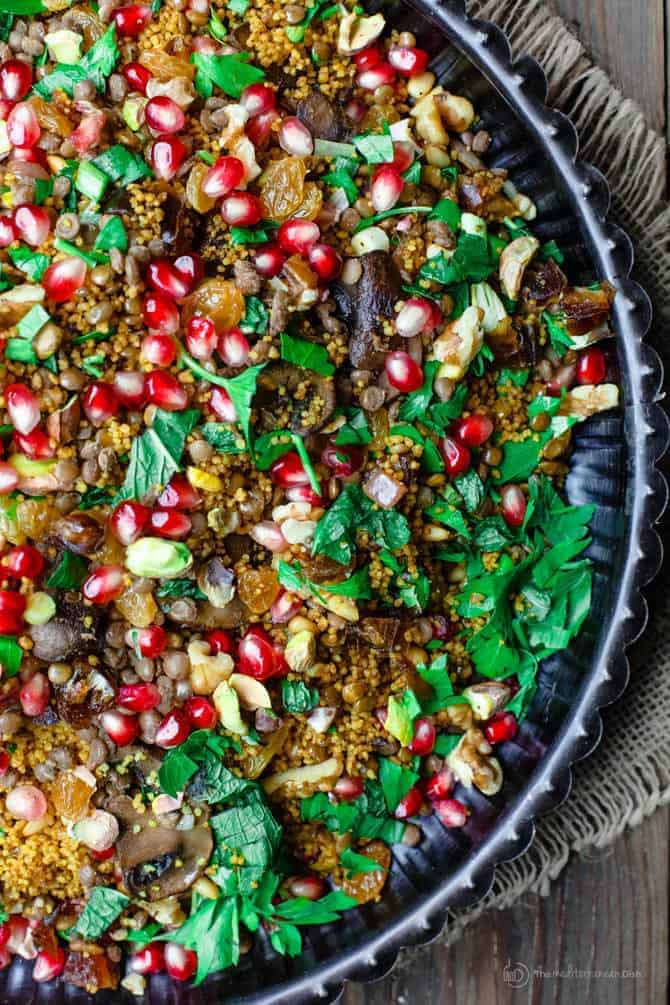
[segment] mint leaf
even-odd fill
[[[76,922],[69,931],[69,935],[77,935],[86,941],[96,941],[112,925],[130,903],[130,899],[122,893],[115,889],[102,886],[97,886],[92,889],[83,911],[79,916]]]
[[[284,679],[281,684],[282,703],[287,712],[296,713],[302,713],[309,712],[318,705],[320,697],[318,690],[314,688],[309,688],[301,681],[291,681]]]
[[[140,499],[166,485],[174,473],[180,470],[180,464],[187,437],[197,424],[200,414],[198,410],[189,410],[181,412],[169,412],[158,408],[152,425],[133,441],[129,463],[124,482],[115,500],[115,504],[125,499]]]

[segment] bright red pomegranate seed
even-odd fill
[[[255,254],[253,261],[254,266],[259,274],[267,278],[273,278],[281,272],[286,258],[276,244],[261,246]]]
[[[4,393],[6,405],[10,421],[18,433],[27,435],[40,423],[40,412],[39,401],[32,391],[24,384],[14,383],[7,386]]]
[[[379,166],[374,173],[370,189],[370,198],[373,207],[377,213],[384,212],[395,206],[404,188],[404,183],[400,171],[391,164]]]
[[[21,102],[13,107],[7,119],[7,133],[9,141],[13,146],[32,147],[36,145],[41,135],[41,131],[36,114],[32,105],[27,102]]]
[[[87,418],[94,425],[99,426],[114,416],[118,411],[119,404],[113,385],[109,383],[100,381],[94,381],[87,388],[83,397],[83,407]]]
[[[173,300],[158,292],[150,292],[145,297],[143,307],[143,319],[148,328],[170,335],[174,334],[179,330],[180,318],[179,311]]]
[[[251,528],[250,535],[257,543],[273,552],[281,552],[287,550],[288,544],[279,526],[272,521],[260,521]]]
[[[49,950],[45,949],[40,950],[36,957],[32,973],[32,977],[34,981],[39,983],[51,981],[58,977],[64,968],[66,960],[66,955],[63,949],[58,945],[54,948]]]
[[[351,802],[356,800],[363,794],[364,788],[364,781],[362,777],[341,776],[335,784],[333,791],[338,800],[344,802]]]
[[[197,956],[195,952],[175,943],[170,942],[165,944],[165,968],[168,975],[173,979],[179,981],[187,981],[192,977],[197,968]]]
[[[341,257],[335,249],[328,244],[319,242],[313,245],[308,252],[308,261],[313,270],[323,282],[328,282],[337,277],[341,272],[343,263]]]
[[[275,653],[271,639],[261,626],[256,625],[249,628],[239,643],[238,649],[239,665],[239,672],[250,676],[262,681],[275,675],[276,671]]]
[[[148,69],[138,62],[131,62],[121,68],[121,72],[131,89],[145,96],[147,87],[152,75]]]
[[[444,437],[440,442],[440,449],[444,460],[447,473],[452,477],[454,477],[467,471],[471,464],[471,455],[469,450],[466,446],[455,439],[450,437]]]
[[[414,816],[418,814],[423,804],[423,798],[420,790],[417,786],[413,786],[405,795],[396,808],[394,815],[397,819],[405,819]]]
[[[218,352],[224,362],[230,367],[237,368],[244,366],[248,362],[250,349],[249,343],[243,332],[239,328],[235,328],[221,335],[218,341]]]
[[[101,111],[97,110],[84,116],[77,127],[68,138],[80,156],[98,144],[106,121],[105,114]]]
[[[87,577],[82,586],[82,593],[86,599],[93,603],[100,604],[106,604],[119,597],[125,591],[125,574],[122,567],[117,565],[104,565],[98,567]]]
[[[217,714],[215,709],[211,702],[206,698],[201,696],[192,696],[184,703],[184,710],[188,718],[189,722],[194,729],[212,729],[216,726],[217,720]]]
[[[177,302],[186,297],[190,290],[191,283],[183,277],[167,259],[162,258],[151,261],[147,271],[147,280],[154,290]]]
[[[304,157],[310,156],[314,149],[314,142],[311,133],[298,117],[290,116],[283,119],[278,135],[279,145],[284,151],[293,156]]]
[[[273,603],[270,610],[271,618],[273,624],[286,624],[294,616],[299,612],[303,605],[303,599],[282,589]]]
[[[176,358],[177,352],[176,344],[171,336],[157,331],[154,331],[143,338],[141,345],[141,352],[142,358],[156,366],[167,367],[171,365]]]
[[[146,398],[145,385],[145,378],[143,373],[138,371],[117,371],[114,376],[114,380],[113,385],[118,399],[121,404],[129,408],[135,409],[141,407],[144,403]]]
[[[388,63],[380,63],[372,68],[359,73],[356,78],[356,82],[363,90],[374,91],[380,87],[394,84],[395,80],[395,72],[392,66]]]
[[[185,476],[181,474],[175,474],[157,500],[157,506],[161,509],[191,510],[197,508],[202,502],[199,492],[193,487]]]
[[[353,58],[358,71],[366,71],[381,64],[385,58],[384,50],[380,44],[374,44],[356,53]]]
[[[55,450],[46,434],[43,430],[37,428],[25,435],[17,433],[14,438],[18,450],[29,458],[37,460],[52,458],[55,454]]]
[[[215,387],[212,392],[209,403],[212,410],[218,418],[225,422],[235,422],[237,418],[236,410],[230,397],[223,387]]]
[[[173,709],[164,717],[160,724],[156,733],[155,741],[156,745],[165,748],[171,748],[177,746],[187,738],[191,730],[190,723],[186,714],[182,709]]]
[[[202,184],[202,191],[212,199],[218,199],[234,191],[243,182],[245,175],[244,163],[239,158],[232,156],[221,156],[212,166],[204,177]]]
[[[411,144],[405,141],[396,141],[393,145],[394,152],[393,165],[396,169],[402,173],[410,167],[414,160],[414,150]]]
[[[184,387],[173,374],[163,370],[155,370],[146,375],[146,389],[148,401],[167,411],[182,411],[188,403],[188,396]]]
[[[237,191],[226,196],[221,202],[221,213],[224,220],[229,226],[251,227],[260,222],[262,215],[262,206],[259,198],[251,193]]]
[[[155,535],[171,539],[178,540],[185,539],[191,531],[192,525],[191,519],[186,514],[176,510],[155,510],[151,515],[149,524],[151,532]]]
[[[0,923],[0,947],[4,947],[7,943],[11,935],[11,930],[10,925],[6,922]],[[9,766],[9,759],[7,753],[2,751],[7,759],[7,766]]]
[[[37,247],[43,243],[49,235],[51,227],[51,220],[48,213],[44,208],[27,204],[21,204],[13,210],[13,223],[21,239],[32,247]],[[83,266],[85,275],[85,266],[82,260],[77,258],[76,260]],[[56,265],[49,268],[54,269]],[[49,272],[47,268],[45,275]]]
[[[520,487],[516,485],[506,485],[501,492],[501,507],[503,516],[507,524],[512,527],[518,527],[522,525],[525,518],[527,506],[526,498]]]
[[[298,485],[286,489],[286,495],[288,500],[295,502],[308,502],[312,505],[322,505],[324,501],[322,496],[314,491],[310,485]]]
[[[124,709],[136,713],[148,711],[160,704],[162,697],[158,687],[152,683],[123,685],[119,688],[116,697],[117,704]]]
[[[8,463],[0,461],[0,495],[6,495],[14,491],[18,487],[19,477],[17,471]]]
[[[247,123],[245,129],[246,135],[257,149],[262,150],[267,147],[273,134],[273,125],[280,120],[280,114],[274,109],[270,109],[269,111],[252,117]]]
[[[162,972],[165,968],[164,949],[162,943],[154,942],[146,945],[132,954],[129,959],[129,968],[134,972],[141,974],[150,974]]]
[[[600,383],[605,379],[607,370],[607,364],[605,355],[601,349],[596,346],[589,347],[579,354],[576,367],[576,381],[581,385],[596,385]]]
[[[150,162],[156,176],[162,180],[170,180],[176,175],[188,152],[186,147],[177,136],[166,136],[158,139],[153,143],[150,149]]]
[[[61,303],[71,300],[76,292],[84,285],[86,278],[86,266],[83,260],[75,256],[69,256],[49,266],[42,277],[41,283],[45,290],[47,297],[56,303]]]
[[[234,644],[231,635],[226,631],[222,629],[216,629],[206,633],[205,638],[210,647],[211,653],[215,655],[221,653],[233,654]]]
[[[282,488],[289,488],[294,486],[305,485],[309,484],[309,476],[305,469],[299,456],[296,451],[289,451],[276,460],[272,465],[270,469],[270,474],[273,481]]]
[[[117,8],[111,12],[111,17],[115,24],[118,34],[123,37],[134,37],[140,34],[144,30],[151,20],[151,6],[143,4],[132,4],[127,6]]]
[[[455,422],[452,430],[457,439],[468,447],[475,448],[482,446],[490,437],[494,428],[492,421],[487,414],[479,413],[460,419]]]
[[[279,228],[277,237],[281,248],[290,254],[297,254],[308,255],[311,248],[320,238],[320,227],[314,221],[299,219],[292,219],[284,222]]]
[[[410,77],[421,74],[426,70],[429,60],[428,54],[425,50],[414,47],[392,47],[388,54],[388,60],[393,69],[403,76]]]
[[[41,552],[33,546],[28,544],[13,547],[6,556],[5,564],[13,576],[35,580],[40,575],[44,568],[45,560]]]
[[[362,467],[364,460],[364,454],[361,448],[353,445],[342,447],[332,444],[325,447],[321,454],[321,459],[332,471],[335,477],[345,478],[350,476]]]
[[[431,753],[434,748],[436,739],[436,731],[432,722],[428,718],[422,717],[415,720],[414,727],[414,736],[409,746],[409,750],[414,754],[422,757]]]
[[[421,387],[424,381],[423,371],[417,362],[407,353],[400,349],[386,355],[385,364],[386,376],[391,386],[404,393],[409,393]]]
[[[48,679],[44,673],[37,672],[20,688],[19,699],[23,712],[26,716],[35,717],[42,715],[50,703],[51,687]]]
[[[100,717],[100,724],[110,738],[117,747],[126,747],[138,737],[140,730],[139,722],[134,715],[127,715],[115,710],[109,710],[102,713]]]
[[[424,785],[424,791],[427,798],[432,802],[448,798],[453,790],[455,783],[454,777],[450,769],[445,766],[427,779]]]
[[[430,302],[426,298],[413,297],[408,299],[396,317],[396,329],[399,335],[404,338],[410,338],[428,330],[431,325],[433,314]]]
[[[153,132],[161,136],[174,134],[182,130],[186,121],[184,113],[178,104],[168,96],[163,95],[150,98],[145,107],[145,122]]]
[[[490,744],[497,744],[503,742],[512,740],[516,735],[518,728],[517,720],[513,713],[507,712],[503,710],[495,713],[487,720],[483,727],[484,734]]]
[[[0,590],[0,635],[4,636],[9,635],[16,635],[20,634],[24,627],[23,615],[26,605],[26,598],[22,594],[6,590]]]
[[[189,252],[181,255],[174,259],[173,265],[175,270],[188,287],[188,292],[191,292],[200,282],[204,276],[204,266],[201,256],[193,252]]]
[[[293,897],[302,897],[314,901],[318,900],[326,894],[328,890],[325,880],[320,876],[313,874],[290,877],[287,881],[288,890]]]
[[[5,248],[11,245],[14,241],[18,239],[18,231],[10,215],[2,215],[0,218],[0,247]]]
[[[434,802],[433,807],[435,813],[442,824],[446,827],[460,828],[466,824],[468,817],[468,810],[467,806],[457,799],[447,799]]]
[[[167,643],[167,636],[165,631],[161,626],[155,625],[142,628],[137,628],[129,629],[125,637],[126,644],[138,650],[143,658],[154,659],[164,651]]]
[[[185,338],[186,345],[188,352],[196,358],[202,360],[209,360],[217,346],[218,338],[215,326],[211,319],[196,315],[189,320]]]
[[[276,104],[276,94],[274,90],[265,84],[257,83],[246,87],[241,96],[240,101],[250,117],[253,117],[268,112],[274,108]]]
[[[32,84],[33,75],[31,66],[22,60],[10,59],[2,63],[0,67],[0,95],[6,100],[12,102],[20,101],[28,92]]]

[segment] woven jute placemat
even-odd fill
[[[459,938],[465,927],[487,910],[507,908],[527,892],[546,894],[573,854],[585,855],[612,842],[628,827],[637,826],[658,807],[670,800],[670,574],[666,567],[649,594],[651,621],[642,639],[630,650],[631,682],[623,698],[604,713],[604,738],[595,753],[575,768],[572,792],[559,811],[538,820],[535,839],[527,853],[498,869],[491,893],[472,910],[452,914],[444,933],[450,943]],[[636,247],[635,277],[645,288],[655,304],[655,326],[650,340],[670,370],[670,350],[662,330],[670,318],[670,206],[665,198],[665,139],[648,127],[638,104],[622,95],[604,71],[593,64],[581,44],[543,0],[469,0],[468,13],[497,23],[506,33],[516,55],[533,55],[545,70],[549,83],[549,102],[569,116],[580,134],[582,158],[596,165],[608,179],[612,195],[612,215],[630,235]]]

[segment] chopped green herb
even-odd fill
[[[156,592],[156,596],[160,599],[188,598],[203,601],[207,600],[207,596],[199,589],[196,580],[175,578],[161,584]]]
[[[411,534],[406,518],[395,510],[381,510],[366,496],[358,485],[346,485],[338,497],[318,523],[314,535],[313,554],[324,554],[343,564],[349,564],[355,556],[357,531],[367,531],[378,546],[393,551],[402,547],[410,540]]]
[[[3,679],[7,679],[15,676],[18,674],[22,661],[23,651],[16,638],[9,636],[0,636],[0,666],[2,670]]]
[[[380,757],[379,762],[379,781],[381,785],[388,812],[392,814],[410,789],[418,782],[420,776],[416,772],[385,757]]]
[[[409,746],[414,736],[414,719],[421,714],[421,706],[414,692],[410,689],[406,689],[400,696],[392,695],[388,698],[387,711],[387,717],[383,727],[405,747]]]
[[[353,137],[353,143],[357,151],[366,162],[370,164],[389,163],[393,161],[394,155],[393,141],[388,127],[386,124],[382,134],[368,133]]]
[[[291,681],[284,679],[281,683],[282,703],[287,712],[300,714],[311,711],[318,705],[320,697],[318,690],[314,688],[309,688],[301,681]]]
[[[8,254],[15,267],[26,274],[29,278],[35,282],[40,282],[46,270],[50,263],[49,257],[43,253],[35,252],[26,247],[8,248]]]
[[[264,244],[272,239],[271,232],[273,228],[271,221],[262,221],[261,225],[257,228],[231,227],[231,240],[233,245],[254,244]]]
[[[221,423],[207,423],[201,427],[200,431],[205,440],[211,444],[216,450],[222,453],[233,454],[239,454],[244,452],[247,448],[244,440],[237,429],[229,424]]]
[[[126,230],[122,220],[119,216],[112,216],[105,224],[98,234],[94,244],[94,250],[99,251],[104,251],[114,249],[126,252],[128,248],[128,238]]]
[[[66,550],[63,554],[58,564],[47,580],[45,585],[49,589],[76,590],[81,586],[88,573],[88,564],[82,557]]]
[[[133,440],[129,464],[124,482],[115,500],[115,504],[125,499],[141,499],[152,492],[158,487],[164,487],[169,481],[173,474],[180,470],[180,463],[187,437],[197,424],[200,414],[196,409],[179,412],[168,412],[157,408],[152,426],[146,429],[140,436]]]
[[[323,376],[332,376],[335,371],[335,367],[330,361],[325,347],[301,338],[294,337],[283,331],[280,337],[280,347],[281,358],[288,362],[294,363],[302,368],[311,370]]]
[[[93,161],[81,163],[92,164],[105,174],[110,181],[124,188],[143,178],[153,176],[149,166],[140,155],[133,152],[124,146],[117,144],[109,148],[99,155]]]
[[[246,87],[265,79],[265,71],[248,63],[249,54],[244,52],[224,55],[196,52],[191,55],[191,61],[196,67],[195,87],[199,94],[206,99],[212,96],[214,83],[226,94],[234,98],[239,98]]]
[[[115,889],[102,886],[96,886],[91,891],[84,909],[77,919],[76,923],[68,931],[69,936],[76,935],[87,941],[96,941],[111,926],[130,903],[130,899]]]
[[[355,852],[351,848],[347,848],[339,853],[340,864],[344,867],[346,878],[365,873],[371,872],[388,871],[373,859],[365,855]]]
[[[432,209],[430,213],[429,219],[437,219],[447,224],[455,234],[460,226],[462,213],[456,201],[446,198],[442,198],[438,202]]]
[[[361,219],[355,228],[354,233],[358,233],[388,218],[396,216],[402,216],[414,214],[427,214],[431,212],[431,207],[418,205],[410,205],[406,206],[397,206],[393,208],[366,218]]]
[[[264,334],[267,330],[269,319],[269,313],[263,302],[257,296],[247,296],[245,302],[246,308],[244,317],[240,322],[239,326],[242,331],[248,334]]]

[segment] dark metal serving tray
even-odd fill
[[[535,231],[544,240],[555,238],[566,253],[566,267],[573,282],[608,279],[617,289],[614,317],[622,409],[596,417],[578,428],[566,491],[572,503],[596,503],[589,553],[595,569],[592,611],[584,630],[571,649],[548,660],[541,669],[538,694],[516,740],[497,748],[506,776],[503,791],[491,800],[471,789],[464,795],[473,812],[463,830],[447,831],[433,817],[425,820],[423,841],[417,848],[395,847],[393,868],[382,902],[347,913],[340,924],[303,930],[305,950],[297,960],[278,957],[261,937],[236,970],[212,976],[199,988],[175,984],[163,975],[151,978],[143,1001],[156,1005],[197,1005],[234,1002],[250,1005],[329,1003],[339,997],[345,980],[367,981],[380,978],[392,967],[400,948],[427,943],[439,934],[449,908],[467,907],[483,897],[492,885],[495,866],[521,854],[532,842],[535,817],[559,805],[571,787],[571,764],[593,751],[603,731],[599,710],[622,694],[630,674],[625,649],[646,627],[647,607],[641,592],[661,567],[662,546],[654,527],[666,504],[667,486],[655,465],[668,444],[668,420],[658,403],[663,371],[656,353],[643,342],[651,321],[651,306],[645,293],[630,277],[634,251],[626,234],[605,218],[609,207],[608,185],[597,170],[576,160],[578,143],[575,129],[563,115],[546,107],[547,82],[538,64],[527,58],[512,62],[508,40],[496,26],[466,17],[462,0],[411,0],[379,4],[392,27],[411,30],[432,56],[432,67],[446,87],[471,97],[493,139],[488,163],[509,169],[511,180],[539,206]],[[80,989],[58,983],[36,986],[31,979],[32,962],[17,960],[0,977],[0,1003],[89,1005],[94,1000]],[[128,1005],[139,1000],[122,990],[99,993],[94,1005]]]

